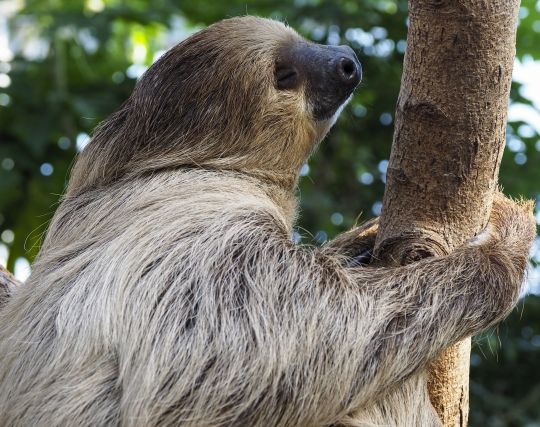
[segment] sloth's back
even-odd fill
[[[249,335],[249,322],[231,308],[241,306],[246,287],[237,269],[252,248],[245,242],[253,242],[262,228],[277,233],[285,232],[278,209],[252,181],[231,175],[200,171],[159,174],[65,200],[56,213],[39,257],[26,284],[21,287],[0,313],[0,425],[169,425],[167,407],[175,408],[175,420],[185,405],[185,424],[190,426],[190,417],[205,410],[201,395],[220,400],[216,389],[196,390],[212,383],[204,380],[208,375],[220,375],[222,386],[238,380],[240,366],[231,366],[236,354],[227,354],[230,333],[219,336],[221,330],[238,328],[238,336]],[[222,399],[228,399],[227,390],[221,389]],[[215,354],[223,354],[220,361]]]

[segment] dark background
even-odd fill
[[[24,266],[36,256],[41,237],[64,189],[70,168],[78,149],[82,148],[96,125],[117,108],[129,95],[139,75],[163,51],[194,31],[222,18],[246,14],[260,15],[285,21],[305,36],[321,43],[352,45],[364,65],[364,80],[351,103],[314,158],[304,167],[300,190],[302,209],[298,232],[304,242],[320,242],[351,226],[362,212],[362,220],[379,213],[393,129],[394,106],[398,95],[406,37],[407,2],[399,0],[300,0],[214,1],[72,0],[28,1],[21,10],[17,1],[7,0],[0,4],[0,234],[0,253],[11,270],[24,277]],[[526,297],[510,318],[496,329],[476,338],[472,357],[471,426],[540,426],[540,297],[531,295]],[[540,199],[540,116],[532,104],[540,105],[540,96],[531,85],[520,85],[516,80],[512,92],[513,121],[508,127],[508,143],[501,172],[501,182],[508,194]],[[540,60],[540,1],[523,0],[518,34],[518,59],[530,73],[535,58]],[[532,292],[540,293],[537,267],[530,276]],[[540,260],[538,250],[533,259]]]

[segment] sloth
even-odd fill
[[[376,220],[359,226],[318,247],[295,244],[291,236],[297,215],[296,189],[300,169],[329,130],[361,80],[361,65],[351,48],[311,44],[282,23],[249,16],[223,20],[187,38],[158,59],[139,80],[130,98],[98,127],[74,166],[67,190],[51,224],[27,284],[12,288],[0,312],[0,426],[229,426],[434,425],[438,424],[425,391],[425,368],[443,349],[500,321],[514,307],[520,294],[530,247],[536,231],[530,207],[497,194],[489,225],[481,239],[469,242],[448,255],[393,268],[370,266],[367,260],[378,230]]]
[[[10,294],[15,287],[19,285],[18,281],[15,278],[7,269],[0,265],[0,309],[4,303],[9,299]]]

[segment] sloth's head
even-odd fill
[[[90,143],[81,155],[73,172],[70,190],[77,192],[143,173],[168,168],[193,167],[235,170],[268,178],[292,187],[303,163],[332,125],[361,79],[361,66],[353,50],[345,46],[323,46],[305,40],[289,27],[275,21],[253,17],[242,17],[221,21],[193,35],[171,49],[152,65],[139,81],[127,102],[97,129]]]

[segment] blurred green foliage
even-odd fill
[[[10,230],[14,233],[2,233],[4,244],[9,247],[8,268],[13,269],[15,260],[23,256],[32,260],[38,251],[40,239],[64,189],[77,147],[82,147],[95,126],[118,107],[129,96],[138,76],[162,51],[197,29],[223,18],[247,13],[284,20],[305,36],[321,43],[348,44],[355,48],[364,66],[364,81],[338,123],[304,171],[300,189],[302,204],[299,233],[304,239],[320,241],[350,227],[362,212],[363,220],[378,213],[383,193],[386,165],[392,139],[394,108],[399,89],[406,36],[407,2],[402,0],[258,0],[254,1],[168,0],[30,0],[8,20],[0,20],[0,231]],[[540,360],[540,297],[526,298],[521,309],[496,331],[479,338],[472,355],[471,426],[540,426],[540,373],[536,362]],[[501,181],[508,193],[539,199],[540,190],[540,137],[534,127],[519,121],[509,125],[509,136],[513,141],[502,162]],[[518,35],[518,59],[540,58],[540,1],[523,0]],[[512,90],[512,102],[532,106],[516,82]],[[4,7],[16,5],[17,0],[7,0]],[[8,36],[10,50],[1,42]]]

